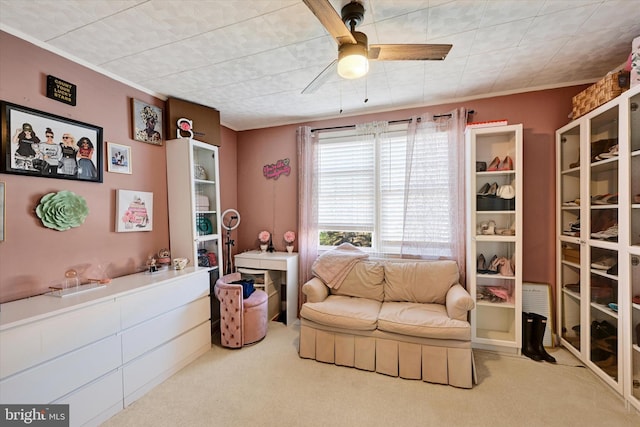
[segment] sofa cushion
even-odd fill
[[[471,330],[469,322],[448,318],[445,306],[438,304],[410,303],[405,302],[383,302],[378,319],[378,329],[380,330],[404,335],[438,339],[449,339],[469,341],[471,337]]]
[[[445,304],[447,291],[460,280],[456,261],[442,260],[443,261],[415,262],[397,262],[389,261],[385,263],[384,301]]]
[[[375,330],[377,325],[377,320],[381,302],[369,299],[335,295],[331,295],[321,302],[311,303],[304,303],[299,315],[303,318],[323,325],[356,330]]]
[[[384,268],[382,264],[374,261],[362,261],[355,264],[338,289],[333,288],[330,290],[331,294],[365,298],[382,302],[384,298],[384,288],[383,284],[384,278]]]

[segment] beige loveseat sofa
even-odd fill
[[[300,313],[301,321],[299,352],[300,357],[391,375],[471,389],[473,381],[473,358],[471,346],[471,331],[467,313],[475,306],[469,294],[460,284],[457,263],[453,261],[385,261],[357,260],[338,288],[330,288],[317,276],[304,284],[302,290],[306,297]]]

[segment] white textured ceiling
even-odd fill
[[[237,131],[339,116],[341,107],[346,115],[438,104],[492,94],[509,93],[595,81],[627,60],[633,38],[640,35],[640,0],[362,0],[366,10],[364,22],[357,28],[368,35],[370,43],[446,43],[454,45],[445,61],[372,62],[368,77],[351,82],[333,75],[315,94],[300,93],[337,55],[337,45],[301,0],[0,0],[0,28],[134,85],[156,95],[180,98],[220,110],[222,124]],[[331,0],[337,12],[349,0]]]

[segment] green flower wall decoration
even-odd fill
[[[64,231],[74,227],[79,227],[85,220],[89,212],[86,202],[84,198],[70,191],[65,190],[55,193],[49,193],[42,197],[39,204],[36,209],[36,214],[41,220],[44,226],[53,229],[60,231]]]

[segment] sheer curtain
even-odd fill
[[[457,261],[461,276],[461,282],[464,286],[465,258],[465,243],[464,134],[467,118],[466,110],[461,108],[451,112],[451,116],[434,117],[429,114],[419,117],[413,117],[409,126],[407,143],[403,231],[401,254],[434,259],[452,259]]]
[[[303,126],[297,129],[298,185],[298,220],[299,224],[298,235],[299,267],[299,283],[303,284],[312,278],[311,271],[311,266],[318,255],[318,227],[317,182],[315,178],[317,159],[317,138],[311,131],[311,127]],[[303,302],[302,293],[300,285],[298,299],[300,308]]]

